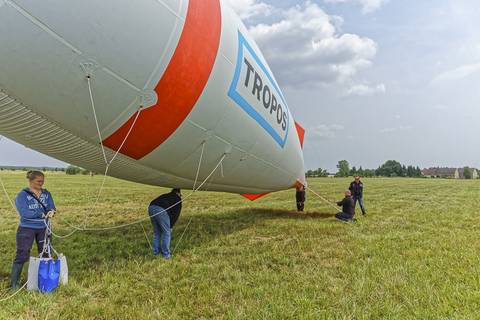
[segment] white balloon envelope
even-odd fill
[[[0,0],[0,133],[37,151],[96,172],[103,172],[105,165],[100,140],[105,147],[107,161],[119,153],[109,167],[109,175],[142,183],[169,187],[192,188],[196,179],[205,179],[223,156],[222,173],[216,172],[202,190],[257,194],[287,189],[299,182],[305,183],[302,146],[303,130],[295,123],[284,96],[265,59],[239,18],[223,0],[107,0],[103,1],[85,0]],[[202,159],[198,176],[197,171],[201,153]]]

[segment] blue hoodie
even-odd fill
[[[43,216],[46,212],[36,199],[31,196],[27,191],[30,191],[27,187],[17,194],[15,202],[17,210],[20,216],[20,226],[22,227],[34,229],[42,229],[46,227],[45,220]],[[48,209],[47,212],[51,210],[56,210],[53,199],[49,191],[43,188],[41,194],[39,198],[42,203]]]

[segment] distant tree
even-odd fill
[[[416,177],[421,177],[423,176],[422,169],[421,171],[420,167],[417,166],[416,169]]]
[[[360,166],[357,172],[357,175],[362,176],[364,176],[364,168],[363,170],[362,166]]]
[[[319,168],[315,170],[309,170],[306,172],[306,176],[309,177],[327,177],[328,175],[328,174],[327,170],[321,169],[323,168]]]
[[[66,174],[69,175],[75,175],[80,173],[81,171],[82,170],[78,167],[74,166],[68,166],[66,170]]]
[[[407,168],[406,175],[408,177],[414,177],[415,175],[415,168],[413,166],[409,165]]]
[[[375,177],[376,175],[376,171],[373,169],[365,169],[363,175],[363,176],[368,178],[369,177]]]
[[[338,177],[348,177],[350,174],[350,169],[349,162],[346,160],[342,160],[338,162],[337,167],[338,171],[336,175]]]
[[[358,173],[358,171],[356,167],[354,165],[350,171],[350,176],[356,176]]]
[[[468,167],[464,167],[464,178],[467,179],[471,179],[473,178],[473,174],[471,169]]]
[[[376,170],[376,175],[378,176],[391,177],[400,177],[404,176],[403,173],[404,171],[402,166],[398,161],[392,160],[388,160],[381,166]]]
[[[422,177],[422,169],[421,171],[420,167],[417,166],[416,169],[415,173],[415,177]]]
[[[318,168],[316,174],[317,172],[317,176],[320,177],[327,177],[328,175],[328,171],[325,169]]]

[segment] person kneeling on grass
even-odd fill
[[[161,254],[164,259],[170,259],[171,257],[170,249],[171,235],[171,230],[177,221],[180,215],[182,207],[181,193],[180,189],[173,189],[170,193],[162,195],[152,201],[149,206],[148,211],[153,227],[154,236],[153,237],[153,253],[155,257]]]
[[[354,200],[350,191],[348,189],[345,193],[345,198],[341,201],[337,202],[337,206],[342,206],[342,212],[337,213],[335,216],[338,219],[344,221],[352,221],[356,219],[354,219],[355,211],[355,205]]]

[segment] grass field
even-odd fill
[[[236,195],[212,193],[197,193],[184,203],[184,211],[174,231],[174,248],[189,219],[194,218],[171,262],[153,258],[140,225],[114,231],[78,233],[65,240],[55,240],[54,245],[68,256],[71,283],[50,296],[23,292],[10,301],[0,304],[0,319],[473,319],[480,318],[480,249],[479,224],[480,181],[427,180],[419,179],[365,179],[367,216],[358,218],[358,223],[341,223],[333,219],[334,210],[309,193],[306,214],[294,213],[294,191],[280,192],[251,203]],[[146,216],[146,206],[162,189],[109,179],[97,209],[91,210],[92,201],[101,181],[101,177],[72,176],[49,174],[46,186],[54,195],[60,213],[54,220],[56,233],[66,234],[71,230],[64,221],[80,224],[87,213],[90,226],[106,226],[127,223]],[[4,296],[15,248],[15,232],[18,220],[5,198],[0,196],[0,281]],[[348,179],[310,179],[310,187],[332,200],[339,198],[348,184]],[[24,174],[2,172],[9,193],[12,198],[25,183]],[[143,223],[150,237],[151,227],[147,220]]]

